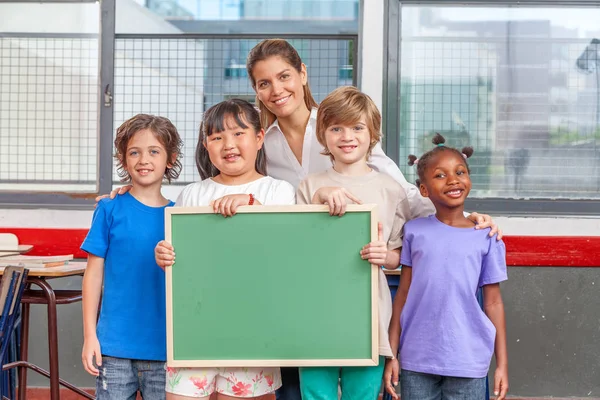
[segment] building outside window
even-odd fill
[[[472,145],[476,150],[471,163],[473,184],[472,197],[482,198],[551,199],[600,199],[600,79],[598,66],[600,45],[599,8],[451,7],[404,5],[402,11],[400,51],[399,98],[397,113],[399,164],[411,181],[415,179],[414,170],[405,163],[408,153],[420,154],[432,147],[431,138],[437,131],[445,136],[450,144],[456,146]]]

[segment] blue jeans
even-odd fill
[[[282,387],[276,391],[276,400],[301,400],[301,396],[299,376],[299,369],[296,367],[281,367]]]
[[[125,359],[106,356],[102,356],[102,365],[98,367],[100,374],[96,379],[96,400],[135,400],[138,390],[144,400],[165,400],[166,377],[165,362],[159,361],[152,361]]]
[[[401,400],[480,400],[485,397],[486,391],[486,378],[461,378],[436,375],[414,372],[402,369],[400,378],[401,396]]]

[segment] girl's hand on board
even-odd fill
[[[508,374],[507,367],[497,367],[494,376],[494,396],[496,396],[496,400],[504,400],[507,394],[509,386],[508,381]]]
[[[378,224],[378,240],[370,243],[364,246],[360,252],[362,259],[366,259],[372,264],[380,266],[386,264],[388,254],[388,250],[387,243],[383,239],[383,227],[381,221]]]
[[[330,215],[342,216],[346,213],[347,199],[351,199],[355,204],[362,204],[362,201],[345,189],[340,187],[322,187],[313,195],[313,203],[321,204],[325,204],[329,205]]]
[[[395,387],[397,387],[399,378],[399,361],[395,358],[393,359],[388,359],[387,358],[383,376],[384,386],[387,393],[392,396],[393,399],[400,399],[396,392]]]
[[[113,189],[110,194],[97,196],[95,199],[96,204],[95,202],[94,208],[97,204],[101,199],[105,198],[110,197],[110,199],[114,199],[117,195],[121,195],[126,193],[131,190],[133,186],[131,185],[127,185],[120,188]]]
[[[210,204],[213,208],[214,212],[221,214],[225,217],[231,216],[235,215],[238,207],[243,206],[249,205],[251,197],[249,194],[236,194],[234,195],[227,195],[215,200]],[[258,205],[261,204],[254,198],[253,204]]]
[[[158,266],[162,268],[168,267],[173,265],[175,260],[175,255],[173,246],[165,240],[161,240],[155,248],[155,260]]]
[[[96,336],[92,338],[86,338],[84,341],[82,353],[82,361],[85,371],[94,376],[99,376],[99,372],[98,368],[94,364],[94,358],[95,356],[97,366],[102,366],[102,359],[99,341]]]
[[[467,218],[474,222],[476,225],[475,229],[492,228],[489,234],[490,238],[497,234],[496,240],[501,240],[503,235],[501,230],[494,222],[491,216],[486,214],[481,214],[476,212],[472,212]]]

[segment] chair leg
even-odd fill
[[[28,361],[28,349],[29,327],[29,323],[30,305],[24,303],[22,304],[21,335],[21,342],[20,361]],[[27,376],[27,367],[19,367],[18,374],[19,378],[18,395],[18,400],[26,400]]]

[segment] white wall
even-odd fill
[[[496,217],[495,220],[506,235],[541,236],[599,236],[600,228],[600,218],[547,218],[518,218]],[[93,211],[68,211],[40,209],[36,210],[7,210],[0,209],[0,227],[43,228],[54,228],[87,229],[90,225]]]

